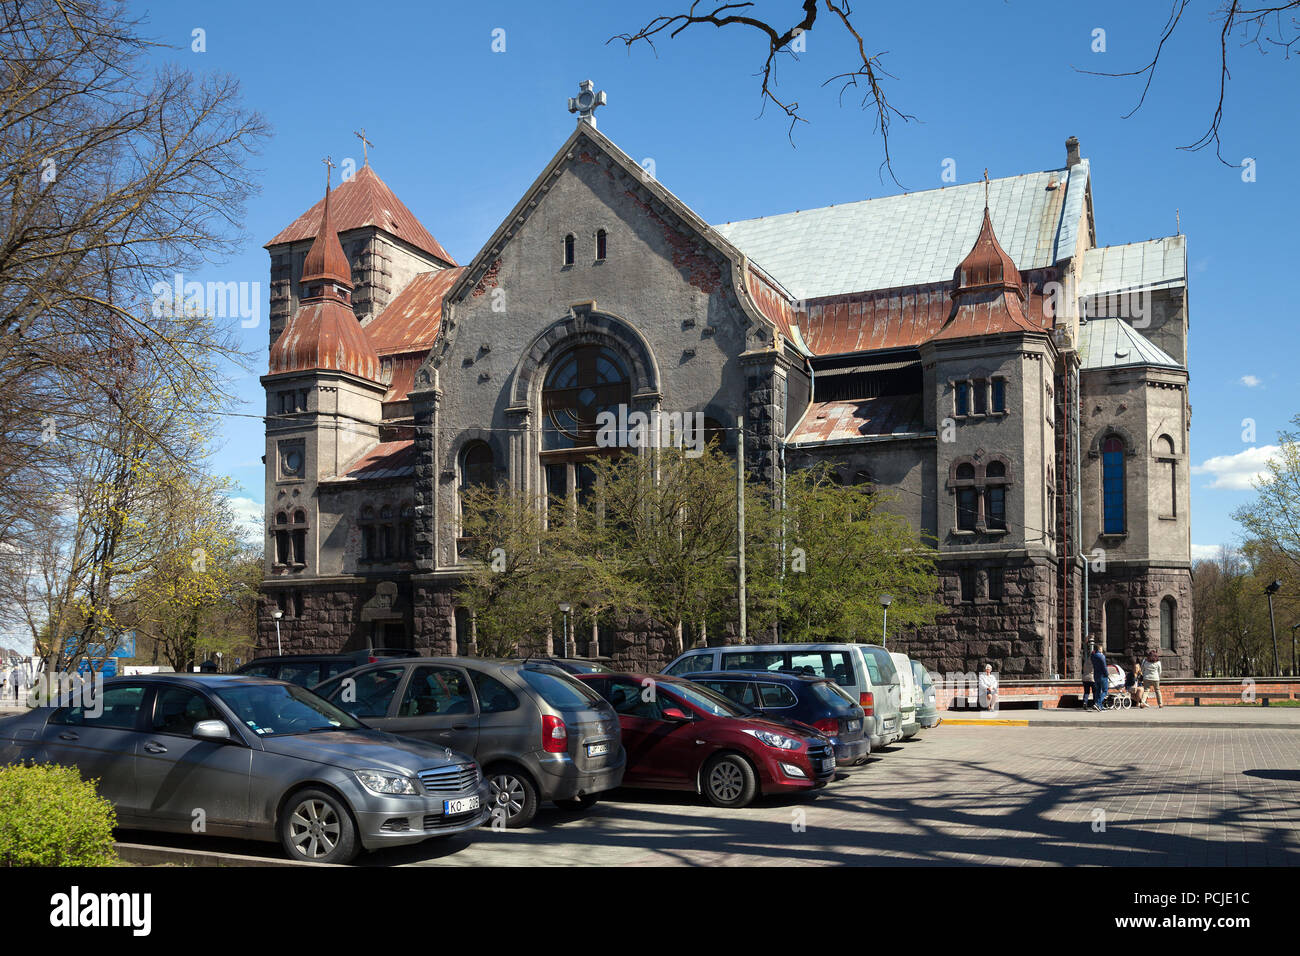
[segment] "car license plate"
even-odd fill
[[[861,722],[857,720],[853,720],[848,722],[847,727],[848,732],[855,732],[859,730],[861,725]]]
[[[480,797],[476,795],[475,796],[444,801],[444,815],[455,815],[478,810],[480,806]]]
[[[588,744],[586,750],[588,757],[605,756],[609,751],[609,747],[608,743],[600,743],[596,744]]]
[[[829,772],[834,770],[836,766],[836,762],[834,758],[828,758],[821,761],[820,772],[824,773]]]

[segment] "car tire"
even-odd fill
[[[504,828],[515,829],[528,826],[534,820],[539,804],[537,788],[528,774],[510,765],[494,765],[485,774],[489,784],[491,810],[488,823],[494,825],[503,809],[505,814]]]
[[[281,843],[287,855],[294,860],[319,863],[344,864],[354,859],[360,851],[355,825],[344,801],[333,793],[318,789],[306,789],[293,794],[284,804],[277,826]]]
[[[751,763],[739,754],[721,754],[711,759],[704,768],[701,781],[702,789],[706,797],[714,806],[726,808],[740,808],[748,805],[758,793],[757,777]]]
[[[598,799],[598,795],[588,793],[571,799],[555,800],[554,802],[557,807],[567,811],[577,811],[589,809],[597,803]]]

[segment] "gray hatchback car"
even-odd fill
[[[474,757],[483,768],[491,791],[492,814],[510,828],[528,826],[542,801],[549,800],[566,809],[585,809],[595,803],[600,793],[620,786],[626,763],[618,717],[611,706],[590,688],[554,666],[540,662],[459,657],[398,659],[369,664],[341,674],[315,687],[314,691],[374,728],[447,746]]]
[[[489,814],[488,792],[478,766],[466,755],[367,728],[354,718],[297,685],[263,678],[201,674],[169,674],[106,679],[100,692],[74,706],[42,707],[0,721],[0,763],[54,763],[76,767],[116,808],[120,826],[165,831],[200,833],[279,842],[291,858],[316,862],[346,863],[362,849],[414,843],[479,827]]]

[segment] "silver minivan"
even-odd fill
[[[693,648],[684,652],[662,669],[662,673],[689,679],[692,674],[709,671],[740,670],[802,673],[832,679],[864,707],[873,750],[901,739],[900,706],[900,680],[892,658],[884,648],[869,644],[835,643],[795,643]]]

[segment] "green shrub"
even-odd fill
[[[111,802],[98,795],[93,781],[83,781],[75,768],[53,765],[13,766],[0,768],[0,866],[97,866],[117,864],[112,831],[116,824],[115,810]]]

